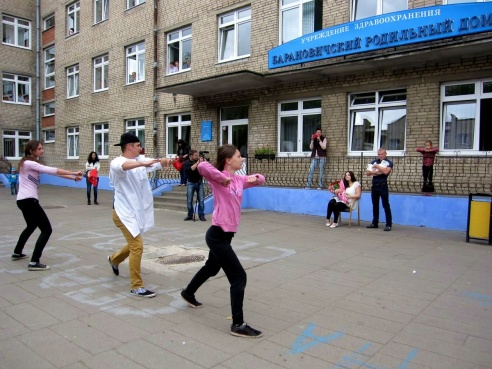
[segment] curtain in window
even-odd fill
[[[238,56],[246,55],[250,54],[251,31],[251,22],[245,22],[247,23],[242,23],[238,24]]]
[[[445,124],[444,149],[458,150],[461,149],[474,149],[474,139],[475,123],[476,103],[471,102],[469,103],[445,104]]]
[[[298,23],[299,15],[299,8],[297,7],[292,9],[286,10],[282,12],[282,42],[285,43],[298,37],[299,35],[299,27]]]
[[[303,133],[302,144],[303,145],[302,149],[304,152],[312,150],[309,147],[311,140],[312,134],[316,132],[316,128],[321,126],[321,114],[315,114],[313,115],[303,115],[303,120],[302,135]]]
[[[404,150],[406,126],[406,111],[405,107],[400,109],[386,109],[381,111],[381,137],[380,146],[388,150]]]
[[[281,145],[280,150],[282,152],[298,152],[298,120],[297,116],[292,116],[290,117],[281,117],[280,122],[280,141]]]
[[[377,123],[376,120],[376,115],[374,110],[369,110],[367,111],[358,111],[352,112],[351,123],[352,121],[352,128],[351,151],[374,151],[375,131]]]
[[[4,23],[3,26],[3,42],[9,44],[14,44],[15,40],[15,29],[13,25]]]
[[[138,75],[137,80],[139,80],[141,81],[145,79],[145,53],[142,53],[138,55]]]
[[[78,156],[78,135],[70,135],[69,134],[67,143],[68,145],[68,156]]]
[[[73,75],[68,78],[68,96],[70,97],[78,95],[79,91],[78,82],[78,75]]]
[[[15,139],[13,138],[6,138],[4,137],[3,141],[4,151],[3,155],[6,157],[15,157]]]
[[[315,3],[316,2],[313,1],[306,3],[303,4],[302,29],[302,35],[303,35],[314,32],[315,28]]]

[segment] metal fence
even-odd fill
[[[458,156],[454,157],[436,156],[433,180],[436,193],[440,194],[461,195],[467,195],[471,193],[492,193],[491,185],[492,179],[492,156]],[[276,187],[296,187],[300,188],[305,187],[311,161],[309,157],[278,157],[273,160],[248,158],[246,165],[246,171],[240,171],[241,174],[252,173],[262,173],[266,178],[266,185]],[[422,185],[422,156],[418,154],[399,157],[390,157],[394,165],[392,173],[388,180],[390,191],[402,193],[420,193]],[[337,156],[327,158],[324,177],[324,188],[327,188],[330,183],[341,178],[347,170],[353,171],[364,189],[369,190],[371,186],[371,178],[365,175],[366,166],[376,157],[362,155],[357,157]],[[179,181],[179,172],[172,168],[165,170],[159,171],[151,179],[152,188],[156,188],[160,185]],[[316,169],[312,184],[318,184],[319,169]],[[205,188],[206,196],[210,195],[210,189],[207,184]]]

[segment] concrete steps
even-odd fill
[[[173,186],[173,190],[168,192],[164,192],[161,196],[154,197],[154,208],[157,208],[170,210],[181,211],[187,213],[186,194],[186,186]]]

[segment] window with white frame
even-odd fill
[[[370,17],[393,12],[400,11],[408,9],[408,0],[352,0],[352,20],[358,20]]]
[[[492,126],[490,123],[492,120],[492,78],[483,80],[466,82],[447,83],[441,86],[442,116],[441,137],[442,151],[456,152],[483,151],[492,151]]]
[[[130,84],[143,81],[145,80],[145,42],[141,42],[127,47],[126,50],[126,72],[127,78],[126,83]]]
[[[250,54],[251,37],[251,7],[241,9],[219,16],[219,61],[225,61],[239,58],[247,56]]]
[[[191,68],[191,62],[192,28],[191,26],[176,31],[170,32],[167,36],[168,63],[167,74],[170,74],[189,69]]]
[[[3,156],[9,159],[20,159],[24,154],[25,144],[32,138],[32,133],[28,131],[8,130],[3,130]]]
[[[109,140],[109,123],[101,123],[99,124],[94,124],[93,128],[94,138],[94,150],[98,155],[99,157],[104,158],[108,158],[109,150],[108,144]]]
[[[184,114],[170,115],[166,117],[167,145],[167,156],[175,156],[178,148],[177,143],[178,139],[183,139],[188,145],[190,141],[191,125],[191,113],[186,113]]]
[[[30,77],[11,74],[7,73],[3,73],[2,77],[3,85],[3,102],[17,104],[30,105],[31,78]]]
[[[55,130],[53,129],[49,129],[51,130],[45,130],[43,131],[44,143],[50,143],[55,142]]]
[[[55,87],[55,45],[45,49],[44,52],[44,85],[45,89]]]
[[[311,136],[321,124],[321,101],[318,97],[317,99],[293,100],[280,102],[278,108],[279,123],[278,125],[279,133],[279,146],[278,151],[280,155],[306,155],[312,151],[309,148]]]
[[[136,119],[132,119],[126,120],[126,132],[132,133],[133,134],[139,138],[141,144],[142,150],[142,154],[145,154],[145,120],[142,118],[138,118]]]
[[[71,98],[79,96],[79,66],[78,64],[67,68],[67,98]]]
[[[67,158],[70,159],[78,159],[79,157],[79,127],[69,127],[66,129],[67,137]]]
[[[108,89],[108,77],[109,59],[109,55],[104,55],[94,59],[94,92],[106,90]]]
[[[129,9],[141,4],[145,3],[145,0],[127,0],[127,9]]]
[[[44,104],[43,107],[44,115],[45,117],[55,115],[55,102],[49,102],[51,103]]]
[[[17,47],[26,48],[30,48],[31,30],[31,23],[30,21],[6,15],[2,15],[2,34],[3,36],[2,40],[4,44]]]
[[[403,152],[405,150],[407,110],[406,105],[406,90],[400,89],[401,90],[382,91],[352,94],[349,96],[350,118],[349,152],[356,153],[365,152],[376,153],[379,148],[384,148],[388,150]]]
[[[280,36],[280,43],[282,44],[306,34],[322,29],[322,0],[280,0],[280,12],[281,16],[280,23],[281,27]]]
[[[108,19],[109,15],[109,0],[94,0],[94,23],[98,23]]]
[[[44,25],[44,30],[46,30],[55,26],[55,16],[54,14],[49,16],[45,18],[44,19],[43,21]]]
[[[80,20],[80,2],[76,2],[66,7],[68,8],[67,9],[67,36],[70,36],[79,32]]]

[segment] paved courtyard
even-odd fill
[[[336,229],[326,228],[324,218],[246,209],[233,245],[248,275],[244,309],[246,322],[264,333],[258,340],[230,336],[230,303],[227,279],[222,272],[202,286],[195,297],[205,305],[202,309],[190,309],[178,296],[202,263],[166,264],[185,256],[192,261],[208,253],[203,234],[210,225],[211,216],[204,222],[184,222],[185,213],[155,210],[156,226],[144,236],[143,277],[146,287],[157,292],[156,298],[146,299],[130,296],[127,264],[122,264],[120,278],[112,275],[106,257],[122,245],[124,239],[111,220],[112,192],[100,191],[99,206],[87,206],[85,190],[46,186],[40,186],[40,201],[52,222],[53,233],[41,261],[51,266],[52,270],[41,272],[26,271],[28,260],[12,261],[10,255],[25,223],[8,188],[0,188],[0,369],[58,368],[73,369],[91,368],[98,369],[188,368],[245,369],[309,368],[314,369],[492,369],[492,246],[465,242],[465,233],[394,225],[392,232],[365,229],[366,223],[349,228],[346,220]],[[36,230],[24,250],[30,255],[37,236]]]

